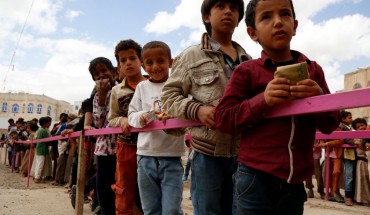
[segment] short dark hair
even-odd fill
[[[347,117],[347,116],[352,115],[351,112],[345,111],[346,110],[341,110],[340,112],[341,122],[342,120],[343,119]]]
[[[206,15],[210,15],[211,10],[213,6],[217,4],[219,2],[224,2],[235,3],[238,7],[239,16],[238,19],[238,23],[241,21],[244,15],[244,1],[242,0],[204,0],[201,6],[201,11],[203,24],[205,25],[206,30],[209,35],[211,35],[212,31],[212,27],[210,23],[206,23],[204,20],[204,16]]]
[[[60,120],[63,116],[64,117],[67,118],[68,116],[68,114],[66,113],[61,113],[59,117]]]
[[[255,18],[256,6],[260,0],[250,0],[246,8],[245,17],[245,22],[247,27],[250,27],[255,28]],[[292,0],[289,0],[292,10],[293,16],[294,21],[296,18],[296,16]]]
[[[147,43],[143,46],[142,51],[143,52],[147,49],[157,48],[161,48],[165,50],[167,53],[170,60],[171,58],[171,50],[169,46],[165,43],[161,41],[151,41]]]
[[[36,131],[37,131],[39,127],[35,122],[34,124],[33,122],[29,124],[30,130],[35,132]]]
[[[356,124],[361,123],[365,124],[367,127],[367,121],[363,118],[356,118],[356,119],[352,121],[352,128],[356,130],[358,130],[356,128]]]
[[[14,123],[14,119],[13,118],[9,118],[11,119],[8,119],[8,123]]]
[[[114,53],[115,57],[117,61],[117,64],[119,64],[118,53],[121,51],[123,51],[131,49],[135,50],[137,55],[140,60],[141,58],[142,47],[135,41],[131,39],[126,39],[128,40],[122,40],[116,45]]]
[[[39,120],[39,122],[40,126],[44,126],[45,124],[49,122],[49,119],[46,117],[41,117]]]
[[[90,62],[89,67],[88,69],[91,75],[93,80],[95,81],[94,74],[93,74],[97,66],[97,65],[101,64],[105,64],[106,65],[108,69],[112,70],[113,69],[113,65],[111,61],[107,58],[103,57],[98,57],[96,58],[91,61]]]

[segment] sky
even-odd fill
[[[22,92],[34,94],[43,94],[52,98],[66,101],[72,104],[76,101],[81,101],[89,97],[94,84],[88,70],[89,63],[92,59],[102,56],[109,58],[116,67],[117,64],[114,55],[114,47],[120,40],[132,39],[143,45],[152,40],[160,40],[166,42],[171,48],[174,57],[188,46],[198,44],[205,29],[201,19],[200,8],[202,0],[52,0],[0,0],[0,92]],[[305,54],[309,58],[318,62],[323,68],[327,82],[332,93],[344,89],[344,74],[370,66],[370,0],[293,0],[298,22],[298,30],[291,43],[291,49],[297,50]],[[246,33],[246,26],[243,18],[234,32],[233,40],[239,43],[254,58],[260,57],[261,47],[252,41]],[[245,6],[250,0],[245,0]]]

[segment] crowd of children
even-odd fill
[[[318,146],[324,147],[328,147],[327,150],[330,150],[330,166],[329,183],[330,191],[329,200],[343,203],[348,206],[352,206],[355,202],[362,205],[370,206],[370,194],[369,187],[370,187],[367,152],[370,148],[370,139],[338,139],[328,141],[322,140]],[[339,131],[364,130],[368,128],[366,120],[362,118],[357,118],[352,121],[352,114],[349,112],[344,110],[340,112],[341,122],[337,129]],[[344,198],[340,191],[340,187],[344,187]],[[341,144],[345,144],[349,147],[342,148]],[[313,197],[311,194],[309,197]]]
[[[131,128],[144,128],[153,120],[162,120],[164,124],[173,117],[200,121],[204,126],[194,127],[188,130],[191,136],[188,146],[192,149],[188,156],[191,167],[191,199],[195,215],[216,214],[302,214],[307,196],[303,182],[309,190],[308,197],[313,197],[312,175],[314,167],[320,195],[325,196],[320,165],[321,147],[330,147],[333,151],[330,161],[332,171],[330,179],[331,200],[353,205],[354,201],[366,205],[370,204],[369,176],[365,151],[370,149],[370,142],[366,140],[347,140],[315,141],[315,134],[317,130],[327,134],[335,130],[361,130],[366,128],[366,122],[362,119],[351,120],[346,111],[339,115],[339,111],[272,118],[264,118],[273,107],[294,99],[326,94],[330,94],[322,68],[318,64],[301,53],[290,49],[290,43],[298,27],[292,0],[277,0],[273,1],[251,0],[246,8],[245,15],[248,36],[263,47],[260,59],[253,60],[239,44],[232,40],[233,33],[244,15],[244,0],[204,0],[201,7],[202,20],[207,32],[202,35],[200,44],[188,48],[172,59],[170,47],[162,41],[150,41],[142,47],[132,39],[122,40],[115,47],[114,54],[117,61],[117,68],[106,57],[97,57],[90,62],[88,70],[96,84],[86,105],[79,129],[96,129],[119,126],[123,132],[118,135],[101,135],[96,137],[92,162],[96,169],[93,182],[89,181],[89,187],[93,187],[100,213],[104,215],[121,214],[183,214],[182,207],[183,180],[188,180],[189,170],[184,171],[181,158],[185,151],[184,129],[150,131],[146,132],[131,132]],[[76,151],[66,154],[66,147],[61,140],[58,145],[60,159],[57,159],[56,174],[52,176],[50,150],[48,142],[39,142],[36,147],[34,177],[36,183],[41,183],[48,175],[54,179],[53,185],[68,183],[70,188],[76,182],[72,164],[71,179],[64,177],[69,161],[76,166]],[[295,82],[285,77],[273,77],[277,67],[306,62],[310,78]],[[51,122],[46,116],[39,119],[40,127],[32,137],[38,139],[50,136],[49,127]],[[9,121],[9,151],[15,150],[22,157],[21,148],[12,149],[12,142],[24,134]],[[68,127],[68,121],[61,116],[61,123],[54,129],[56,134],[65,135],[78,129]],[[343,162],[345,169],[345,200],[339,191]],[[346,143],[356,147],[343,150],[338,145]],[[20,163],[9,160],[13,165],[17,171]],[[141,75],[142,67],[149,76]],[[29,133],[36,129],[30,125]]]

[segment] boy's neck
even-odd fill
[[[236,50],[235,52],[235,47],[233,46],[232,39],[232,35],[220,35],[216,34],[211,37],[211,38],[216,41],[220,44],[220,49],[224,52],[234,60],[236,59],[237,55]]]
[[[144,80],[146,80],[144,76],[140,73],[140,75],[138,75],[130,77],[127,76],[127,81],[131,82],[132,83],[138,83]]]
[[[280,51],[268,51],[264,50],[264,51],[273,61],[278,62],[286,62],[292,60],[293,58],[292,54],[290,49],[286,49],[288,50]]]
[[[218,42],[221,46],[222,47],[232,47],[232,34],[221,34],[223,35],[218,34],[214,34],[210,37],[214,40]]]

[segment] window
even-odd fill
[[[360,89],[361,88],[361,84],[357,83],[356,83],[353,88],[354,89]]]
[[[42,113],[42,106],[43,105],[39,104],[37,106],[37,113],[40,114]]]
[[[13,104],[12,107],[12,113],[18,113],[19,111],[19,105],[17,104]]]
[[[28,105],[28,113],[33,113],[33,105],[34,104],[30,103]]]
[[[2,112],[7,112],[7,106],[8,106],[6,102],[5,101],[2,105]]]
[[[47,112],[47,116],[51,116],[51,106],[48,106]]]

